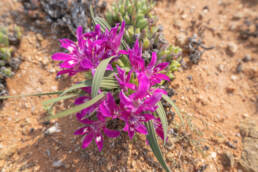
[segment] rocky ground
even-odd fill
[[[207,1],[195,0],[162,0],[157,2],[155,10],[159,18],[159,23],[163,25],[166,38],[169,42],[181,46],[184,51],[182,67],[176,74],[176,79],[170,83],[176,94],[173,98],[184,115],[185,126],[175,126],[180,123],[178,116],[170,125],[168,144],[162,150],[170,167],[175,171],[196,171],[200,172],[243,171],[258,172],[257,128],[258,120],[258,45],[257,30],[258,24],[258,0],[211,0]],[[106,139],[103,150],[100,154],[94,144],[85,150],[81,149],[81,138],[73,135],[74,130],[81,125],[71,116],[56,121],[44,122],[44,119],[47,115],[40,103],[51,97],[26,97],[26,98],[6,100],[0,110],[0,166],[1,172],[23,171],[109,171],[162,171],[144,140],[143,136],[138,136],[131,141],[125,133],[118,139]],[[17,51],[18,55],[23,58],[23,62],[15,76],[7,80],[7,84],[10,95],[25,94],[53,91],[66,88],[73,82],[66,78],[56,79],[57,64],[51,61],[51,54],[59,50],[58,39],[57,35],[52,33],[50,27],[47,23],[40,23],[40,27],[34,22],[27,20],[26,16],[22,13],[23,9],[20,3],[15,0],[1,0],[0,5],[0,24],[10,26],[16,24],[22,27],[23,33],[20,45]],[[65,102],[59,108],[68,107],[71,103]]]

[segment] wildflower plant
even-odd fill
[[[173,107],[174,105],[164,89],[159,88],[161,81],[169,81],[170,79],[163,71],[170,65],[169,62],[158,62],[157,52],[152,52],[150,61],[146,61],[143,57],[142,52],[143,43],[137,39],[131,49],[123,39],[126,26],[124,21],[120,24],[116,24],[114,28],[105,27],[108,26],[102,18],[94,17],[96,24],[94,31],[84,33],[82,27],[78,27],[77,32],[77,42],[67,39],[60,39],[61,46],[67,50],[66,53],[60,52],[53,54],[52,59],[60,62],[60,70],[57,75],[62,75],[67,74],[71,77],[79,73],[87,73],[87,80],[77,83],[59,95],[60,96],[43,103],[52,114],[48,119],[53,119],[63,117],[72,114],[76,114],[76,118],[83,126],[76,130],[74,134],[84,136],[82,147],[86,148],[93,142],[95,142],[100,152],[103,149],[104,135],[111,138],[119,137],[120,133],[124,132],[128,133],[129,138],[132,139],[136,133],[145,135],[148,143],[161,164],[167,171],[170,171],[164,160],[157,141],[156,134],[166,143],[168,125],[165,111],[161,103],[162,98],[166,99]],[[53,106],[56,102],[74,97],[74,107],[56,114],[51,112]],[[109,128],[111,122],[122,124],[121,127],[113,128]]]

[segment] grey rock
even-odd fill
[[[58,168],[62,166],[64,166],[64,165],[62,160],[56,160],[58,161],[54,161],[52,165],[53,167]]]
[[[221,157],[221,161],[225,169],[226,168],[232,168],[234,165],[234,157],[231,152],[226,152],[222,154]]]
[[[238,163],[238,167],[244,171],[245,172],[257,172],[258,170],[258,132],[257,119],[253,119],[253,120],[249,118],[247,122],[244,125],[240,126],[240,130],[241,136],[244,138],[242,139],[243,145],[243,150],[241,154],[241,159]]]

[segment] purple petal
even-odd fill
[[[154,74],[153,77],[158,78],[161,80],[165,80],[169,81],[170,79],[167,75],[159,73],[160,74]]]
[[[103,128],[105,129],[103,130],[106,135],[111,138],[118,137],[120,134],[120,132],[115,130],[111,130],[107,128]]]
[[[154,71],[155,73],[160,71],[166,68],[169,64],[170,63],[165,62],[158,64],[154,69]]]
[[[93,133],[89,133],[89,134],[85,136],[82,144],[82,148],[87,148],[90,144],[92,141],[94,137],[94,134]]]
[[[63,68],[73,68],[76,64],[77,66],[77,61],[73,59],[69,60],[68,60],[60,64],[60,67]]]
[[[66,49],[71,53],[75,51],[76,49],[76,44],[72,41],[68,39],[62,39],[60,40],[61,46],[62,47]]]
[[[148,133],[148,132],[146,128],[143,124],[139,124],[135,129],[136,129],[136,131],[142,134],[147,135]]]
[[[87,127],[83,127],[79,129],[74,132],[74,135],[83,135],[88,132],[88,128]]]
[[[103,136],[99,134],[97,136],[96,134],[95,141],[100,152],[101,152],[103,145]]]
[[[147,68],[153,68],[155,65],[157,61],[157,56],[156,52],[152,52],[152,58],[150,63],[149,64]]]
[[[52,59],[58,61],[64,61],[72,58],[72,56],[68,54],[59,52],[60,53],[56,53],[52,55]]]

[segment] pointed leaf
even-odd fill
[[[184,121],[179,109],[177,107],[174,103],[170,98],[171,97],[166,96],[168,95],[163,94],[162,97],[162,98],[168,102],[175,110],[180,119],[183,126],[184,126]]]
[[[61,91],[57,91],[55,92],[40,93],[30,94],[23,95],[9,96],[0,96],[0,99],[17,98],[24,97],[36,96],[40,96],[53,95],[60,94],[63,92]]]
[[[164,146],[166,143],[167,136],[168,124],[167,119],[165,111],[161,102],[160,101],[157,103],[158,107],[156,111],[161,121],[164,134]]]
[[[113,58],[114,56],[111,57],[106,59],[102,61],[101,62],[98,66],[94,75],[92,83],[91,92],[91,96],[94,97],[98,94],[98,91],[101,85],[101,83],[104,77],[104,75],[106,71],[106,69],[109,63]]]
[[[162,166],[167,172],[171,172],[170,168],[168,166],[165,161],[161,151],[158,144],[155,131],[153,124],[153,122],[151,121],[149,121],[145,123],[146,126],[148,131],[148,135],[147,136],[148,142],[154,154],[159,162]]]
[[[63,96],[51,99],[43,102],[42,104],[45,106],[49,104],[55,103],[61,101],[61,100],[65,100],[73,97],[78,96],[78,94],[72,94],[64,96]]]
[[[64,111],[60,112],[53,116],[50,116],[49,115],[48,120],[64,117],[68,115],[73,114],[82,110],[91,106],[103,98],[105,95],[106,94],[102,93],[100,94],[88,101],[82,104],[69,109]]]

